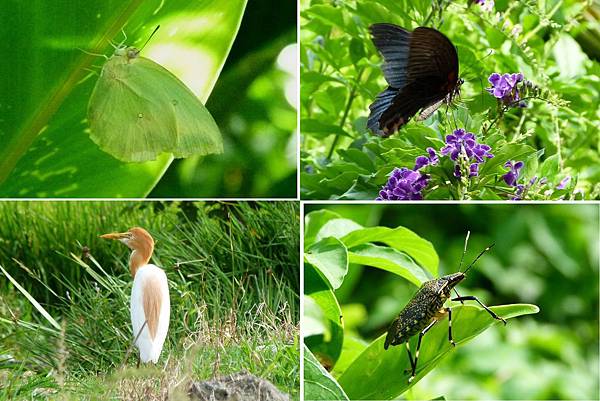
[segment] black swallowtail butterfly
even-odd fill
[[[383,73],[389,87],[378,95],[371,105],[367,126],[376,135],[387,137],[399,130],[413,116],[421,110],[418,120],[423,120],[428,117],[444,102],[450,102],[454,96],[458,94],[460,86],[463,82],[458,76],[459,68],[457,50],[447,37],[433,28],[419,27],[411,32],[393,24],[381,23],[369,27],[373,42],[384,58]]]

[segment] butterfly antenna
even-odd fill
[[[141,47],[138,52],[141,52],[150,40],[158,30],[160,27],[160,25],[158,25],[154,30],[151,35],[150,35],[146,41]]]
[[[469,269],[474,265],[483,254],[492,248],[495,244],[496,243],[493,243],[491,244],[483,250],[480,253],[471,263],[465,270],[466,271],[462,272],[466,274]]]

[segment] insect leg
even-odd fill
[[[460,301],[471,300],[475,301],[487,311],[494,319],[499,320],[501,320],[506,326],[506,320],[499,316],[490,309],[485,305],[475,296],[460,296],[462,297],[453,298],[452,301]]]
[[[448,337],[449,341],[452,345],[454,348],[456,345],[454,341],[453,342],[452,331],[452,325],[451,320],[452,312],[451,308],[445,308],[445,309],[448,314]]]
[[[409,360],[411,365],[411,372],[414,372],[415,367],[415,363],[412,357],[412,354],[410,350],[410,342],[408,341],[407,340],[406,345],[407,351]]]
[[[433,320],[431,323],[420,332],[417,344],[416,353],[415,351],[414,365],[412,365],[412,372],[408,382],[410,383],[414,378],[416,373],[417,362],[419,355],[419,354],[422,338],[426,333],[437,321],[438,320]]]

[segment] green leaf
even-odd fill
[[[320,120],[316,119],[301,119],[301,131],[303,134],[310,133],[320,138],[324,138],[330,135],[336,135],[349,136],[349,134],[342,128],[338,125],[324,122]]]
[[[417,286],[420,287],[422,283],[431,279],[424,270],[405,254],[392,248],[379,246],[371,244],[365,244],[352,248],[349,252],[349,262],[353,264],[359,264],[376,267],[403,277]]]
[[[341,285],[348,269],[348,257],[347,250],[343,243],[334,237],[328,237],[312,245],[306,252],[304,257],[307,262],[312,264],[324,277],[332,288],[337,289]]]
[[[159,23],[161,28],[141,53],[166,68],[186,84],[204,104],[207,100],[223,66],[237,33],[247,0],[189,2],[178,0],[158,4],[139,0],[130,0],[117,5],[113,2],[75,3],[68,8],[26,3],[16,8],[9,2],[4,2],[0,9],[5,15],[12,15],[3,28],[8,32],[19,32],[18,59],[14,59],[14,47],[4,47],[10,54],[2,54],[4,59],[13,59],[12,63],[1,63],[0,75],[14,78],[0,94],[0,105],[10,105],[12,113],[4,113],[0,123],[0,197],[142,197],[147,195],[171,163],[172,158],[166,154],[154,162],[136,163],[121,162],[100,150],[85,131],[88,127],[86,117],[88,101],[97,79],[89,70],[103,64],[103,59],[84,53],[80,49],[93,53],[110,55],[114,51],[108,41],[123,41],[122,29],[126,29],[128,45],[140,46]],[[37,29],[23,29],[22,21],[28,21]]]
[[[348,400],[348,398],[342,389],[333,377],[322,366],[308,348],[304,345],[304,400]]]
[[[325,361],[328,365],[333,366],[339,357],[343,346],[344,333],[342,323],[342,314],[341,309],[333,292],[329,285],[314,267],[310,264],[306,264],[304,270],[304,285],[305,299],[313,299],[308,303],[309,308],[308,312],[311,319],[321,319],[322,326],[320,328],[315,321],[310,322],[315,334],[319,334],[319,330],[323,335],[304,336],[305,344],[309,346],[313,352]],[[313,308],[315,303],[320,309],[320,313]]]
[[[42,316],[53,326],[58,330],[61,330],[61,326],[58,323],[32,295],[15,280],[1,265],[0,269],[2,272],[13,284],[29,301]]]
[[[357,336],[347,333],[344,336],[342,351],[340,356],[336,363],[332,372],[334,376],[338,376],[347,369],[350,364],[367,348],[368,344],[363,340]]]
[[[540,176],[545,177],[552,182],[554,181],[559,170],[559,162],[558,153],[547,158],[542,164],[540,171]]]
[[[317,236],[324,225],[330,220],[342,217],[336,213],[326,209],[320,209],[322,210],[314,211],[309,213],[305,215],[304,236],[304,240],[305,248],[307,248],[315,242],[317,241]]]
[[[410,256],[430,273],[432,277],[437,277],[439,258],[432,244],[428,241],[422,238],[412,231],[404,227],[391,228],[385,227],[370,227],[352,231],[341,239],[348,249],[350,249],[361,244],[372,242],[377,242],[386,244],[399,251],[404,252]]]
[[[452,308],[452,331],[456,347],[452,347],[448,340],[448,327],[446,319],[436,324],[423,338],[418,361],[417,374],[414,380],[409,384],[408,380],[410,376],[410,365],[404,344],[384,350],[385,334],[380,337],[369,345],[338,378],[338,381],[350,399],[363,399],[367,400],[382,399],[395,399],[416,383],[438,364],[451,352],[460,352],[460,347],[490,327],[494,326],[499,330],[510,330],[510,323],[504,326],[488,314],[484,309],[474,306],[458,304]],[[540,310],[537,306],[528,304],[516,304],[491,307],[494,312],[506,319],[523,315],[536,313]],[[411,348],[414,352],[418,335],[411,338]]]
[[[529,154],[535,153],[536,150],[530,146],[519,144],[508,144],[497,149],[499,150],[493,149],[494,158],[488,160],[483,164],[480,172],[480,176],[484,176],[494,171],[497,166],[506,164],[505,163],[509,160],[517,161],[525,159]]]

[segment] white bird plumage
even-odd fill
[[[138,338],[135,344],[138,348],[141,362],[150,362],[157,363],[165,341],[168,330],[170,315],[170,301],[167,277],[163,270],[156,266],[148,263],[152,255],[154,247],[154,240],[146,230],[135,227],[124,233],[103,234],[102,238],[118,240],[122,242],[131,249],[130,264],[131,273],[134,279],[132,288],[130,305],[131,319],[134,339]]]

